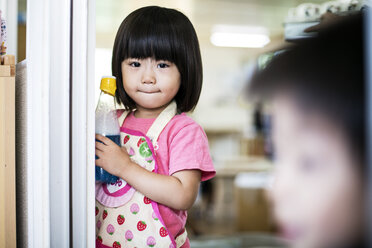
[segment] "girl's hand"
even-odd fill
[[[110,173],[123,179],[134,188],[149,198],[157,202],[178,210],[185,210],[190,208],[196,199],[201,178],[201,172],[198,170],[185,170],[177,172],[171,175],[163,175],[151,172],[131,161],[126,149],[117,145],[108,138],[101,135],[96,134],[96,139],[104,143],[96,142],[96,154],[99,158],[96,161],[96,165],[101,167]]]
[[[108,138],[98,134],[94,137],[101,142],[96,141],[95,144],[96,149],[95,152],[96,156],[99,158],[95,160],[95,164],[108,172],[113,175],[120,177],[127,166],[132,162],[125,148],[118,145]]]

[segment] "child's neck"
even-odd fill
[[[137,118],[146,118],[148,119],[155,118],[166,108],[168,104],[165,105],[158,108],[148,109],[150,108],[144,108],[138,105],[137,106],[135,113],[134,111],[134,116]]]

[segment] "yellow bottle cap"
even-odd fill
[[[100,89],[104,92],[113,96],[115,95],[116,87],[116,77],[112,76],[103,76],[101,80]]]

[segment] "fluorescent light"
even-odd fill
[[[213,45],[223,47],[239,47],[254,48],[258,48],[263,47],[271,41],[267,35],[257,34],[249,34],[227,33],[213,33],[210,39]]]
[[[233,47],[254,48],[258,48],[263,47],[270,42],[268,34],[267,29],[261,27],[239,26],[220,25],[216,25],[213,29],[210,39],[213,45],[223,47]]]

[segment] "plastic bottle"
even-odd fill
[[[109,138],[113,141],[120,146],[120,129],[116,112],[115,98],[116,84],[116,78],[112,76],[102,76],[100,87],[101,91],[95,114],[96,114],[95,121],[95,129],[96,133],[105,136]],[[100,167],[96,166],[95,175],[96,181],[107,183],[115,183],[118,179],[118,177],[111,174],[106,171]]]

